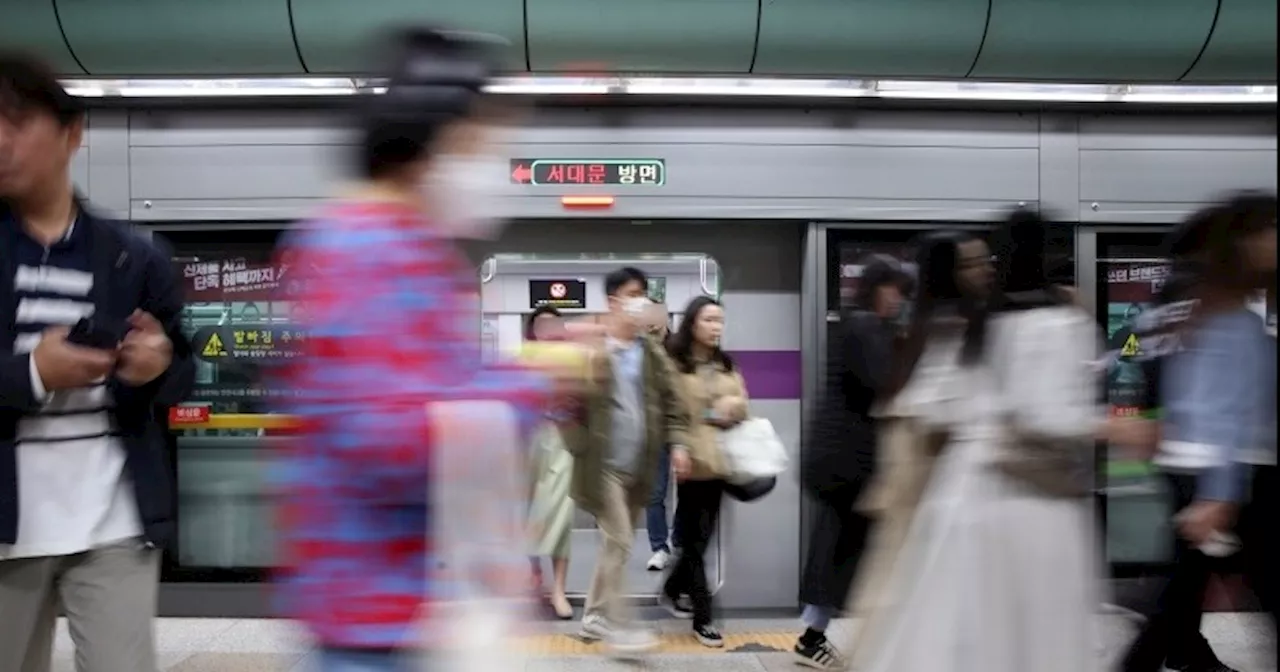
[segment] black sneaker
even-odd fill
[[[703,645],[710,648],[722,648],[724,645],[724,639],[720,632],[713,626],[708,624],[694,626],[693,630],[695,638]]]
[[[693,610],[690,598],[686,595],[681,595],[673,599],[673,598],[664,593],[660,593],[658,600],[658,605],[670,613],[673,617],[681,619],[691,619],[693,616]]]
[[[825,638],[812,643],[806,643],[802,640],[798,640],[793,650],[796,665],[821,670],[845,669],[845,661],[837,649]]]

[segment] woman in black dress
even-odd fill
[[[832,334],[822,399],[812,421],[810,441],[800,467],[803,486],[812,497],[815,513],[801,585],[800,598],[805,607],[802,619],[807,628],[793,648],[797,663],[815,669],[838,669],[844,661],[824,635],[831,619],[844,605],[867,540],[870,521],[854,509],[862,488],[874,470],[877,434],[870,412],[889,377],[898,318],[910,278],[895,258],[876,254],[867,260],[854,301]]]

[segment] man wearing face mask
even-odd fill
[[[477,337],[478,287],[473,267],[454,245],[457,238],[496,235],[495,220],[470,215],[466,194],[449,191],[458,171],[482,163],[489,129],[478,111],[490,70],[477,45],[441,31],[413,29],[400,34],[386,92],[366,100],[359,129],[358,181],[351,192],[329,204],[317,218],[292,232],[285,246],[303,288],[301,319],[308,336],[304,352],[281,372],[280,386],[295,392],[279,409],[302,420],[298,439],[282,457],[282,574],[279,584],[286,612],[303,623],[320,648],[318,670],[408,670],[408,654],[422,642],[474,642],[466,628],[442,616],[462,597],[506,604],[524,593],[528,567],[518,522],[526,494],[518,487],[495,486],[520,457],[514,446],[481,441],[462,446],[439,437],[483,434],[491,418],[463,416],[454,402],[497,401],[515,407],[523,429],[535,426],[553,388],[544,376],[512,366],[483,366]],[[426,628],[417,627],[423,613],[429,620]],[[512,511],[518,523],[508,530]]]
[[[672,388],[674,378],[670,363],[652,338],[645,336],[645,315],[650,307],[647,276],[637,268],[623,268],[606,275],[605,286],[610,311],[606,321],[608,335],[605,351],[597,358],[597,382],[586,397],[579,423],[563,431],[567,449],[575,456],[571,495],[578,506],[596,518],[602,543],[588,596],[580,637],[590,641],[605,640],[620,654],[639,653],[655,647],[656,639],[651,632],[633,626],[627,606],[624,579],[640,513],[651,499],[655,476],[668,445],[676,474],[687,474],[690,467],[687,446],[688,417],[677,402]]]

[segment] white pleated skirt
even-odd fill
[[[989,446],[974,438],[952,442],[940,458],[890,579],[888,604],[869,616],[853,651],[855,672],[1095,672],[1099,665],[1095,621],[1100,604],[1101,559],[1092,507],[1087,501],[1044,497],[991,466]]]

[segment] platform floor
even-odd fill
[[[791,672],[803,669],[794,665],[787,650],[796,634],[795,619],[732,619],[723,623],[728,646],[719,652],[699,646],[688,633],[688,622],[667,619],[653,622],[662,634],[663,648],[640,663],[615,662],[607,659],[599,648],[582,645],[568,635],[577,629],[574,623],[547,624],[547,633],[528,639],[530,658],[525,672],[648,672],[696,670],[700,672]],[[161,619],[157,626],[162,672],[310,672],[311,647],[295,626],[285,621],[245,619]],[[1205,617],[1204,631],[1225,662],[1245,672],[1277,672],[1269,622],[1255,615],[1216,614]],[[1099,616],[1099,626],[1106,644],[1099,652],[1099,672],[1110,672],[1110,663],[1120,654],[1135,630],[1132,621],[1118,616]],[[72,645],[61,622],[55,657],[54,672],[73,672]],[[846,620],[836,625],[838,638],[856,624]]]

